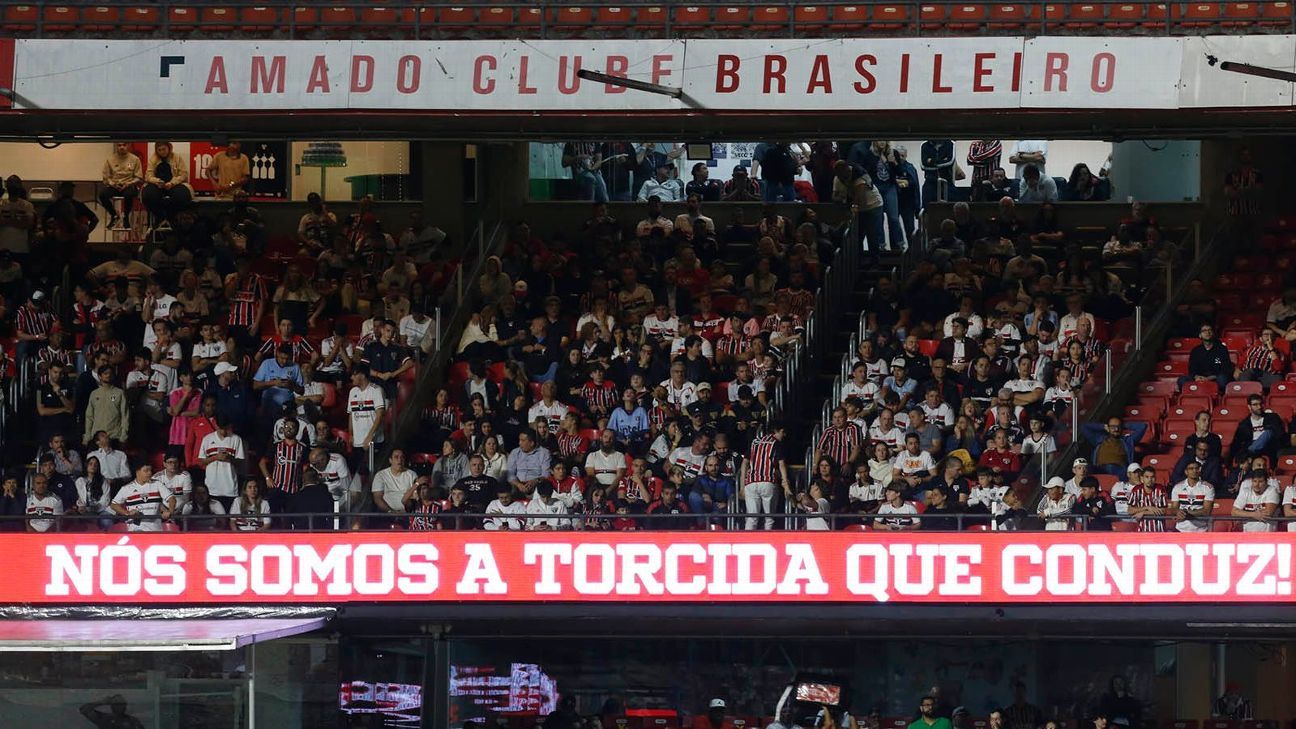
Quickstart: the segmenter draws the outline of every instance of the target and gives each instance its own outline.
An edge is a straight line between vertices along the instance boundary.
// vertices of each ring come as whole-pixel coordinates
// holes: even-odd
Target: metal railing
[[[1139,523],[1161,521],[1165,531],[1175,531],[1177,521],[1188,520],[1205,525],[1212,532],[1237,532],[1246,524],[1263,524],[1270,533],[1296,523],[1296,517],[1219,514],[1187,517],[1176,515],[1137,517],[1122,516],[1096,517],[1079,513],[1045,514],[1035,510],[924,512],[882,515],[872,511],[813,513],[795,505],[790,511],[776,513],[723,510],[705,513],[593,513],[426,512],[333,512],[203,515],[126,517],[108,514],[0,515],[0,531],[24,531],[28,522],[44,527],[33,533],[68,533],[138,531],[240,531],[231,524],[268,518],[275,524],[268,531],[380,531],[410,528],[415,522],[430,529],[503,531],[518,530],[622,530],[639,529],[755,531],[767,520],[772,520],[776,530],[830,531],[839,530],[914,528],[937,531],[996,530],[1037,531],[1065,530],[1082,531],[1138,530]],[[747,519],[756,520],[758,528],[749,530],[742,527]]]
[[[48,2],[2,2],[5,32],[22,37],[64,37],[78,32],[90,37],[145,36],[273,37],[291,39],[343,37],[360,30],[368,37],[435,40],[482,37],[568,38],[579,37],[727,37],[756,35],[766,37],[833,36],[854,37],[864,34],[896,36],[1099,34],[1109,31],[1150,35],[1198,35],[1210,32],[1296,33],[1296,18],[1292,4],[1237,4],[1129,3],[1118,0],[1097,0],[1074,9],[1070,5],[1040,2],[1007,5],[971,4],[950,0],[895,2],[830,0],[813,4],[703,1],[667,2],[520,3],[471,1],[412,3],[407,0],[380,4],[348,2],[285,3],[248,0],[225,2]]]

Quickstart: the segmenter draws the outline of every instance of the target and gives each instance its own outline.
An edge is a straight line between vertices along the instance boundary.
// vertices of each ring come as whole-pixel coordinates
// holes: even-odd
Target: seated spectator
[[[1212,515],[1215,498],[1215,490],[1213,485],[1201,479],[1201,468],[1196,462],[1189,462],[1185,468],[1184,479],[1175,485],[1169,494],[1170,503],[1167,514],[1173,516],[1176,530],[1180,532],[1204,532],[1210,530],[1210,523],[1207,518]]]
[[[1057,202],[1058,198],[1057,185],[1051,177],[1043,176],[1039,168],[1034,165],[1029,164],[1024,166],[1022,173],[1021,189],[1017,198],[1020,203],[1034,203]]]
[[[745,166],[739,165],[733,169],[731,179],[724,183],[721,194],[721,199],[728,202],[756,201],[762,199],[761,187],[755,180],[751,179]]]
[[[1247,475],[1247,480],[1241,487],[1233,504],[1231,516],[1242,520],[1241,532],[1272,532],[1277,530],[1272,518],[1277,514],[1280,500],[1278,489],[1271,484],[1268,472],[1262,469],[1253,469]]]
[[[497,491],[496,497],[486,508],[485,513],[490,516],[483,521],[483,528],[489,531],[520,531],[524,528],[527,506],[521,500],[515,500],[512,488],[506,484],[501,484]]]
[[[1105,425],[1091,422],[1081,424],[1082,435],[1095,445],[1089,462],[1097,472],[1118,475],[1125,473],[1128,465],[1134,461],[1134,447],[1147,431],[1148,424],[1144,422],[1131,423],[1127,429],[1120,417],[1113,417],[1108,419]]]
[[[1276,333],[1268,328],[1261,331],[1258,339],[1243,355],[1234,371],[1234,379],[1241,381],[1258,381],[1267,389],[1284,378],[1287,367],[1287,356],[1281,351],[1275,348],[1274,344]]]
[[[644,182],[639,191],[637,198],[638,202],[649,202],[651,197],[656,197],[662,202],[678,202],[683,201],[685,196],[683,184],[671,174],[675,166],[669,164],[657,165],[654,177]]]
[[[109,228],[125,227],[120,219],[120,214],[129,215],[143,179],[143,170],[139,159],[133,152],[129,143],[123,142],[116,142],[110,155],[104,162],[102,173],[102,187],[98,199],[103,208],[110,216]],[[120,210],[114,205],[113,198],[123,198],[123,205]]]
[[[1077,529],[1089,531],[1112,531],[1116,515],[1115,503],[1099,488],[1098,480],[1091,476],[1087,476],[1079,482],[1080,494],[1070,512],[1081,519],[1076,524]]]
[[[1296,286],[1284,286],[1281,296],[1270,304],[1266,316],[1266,328],[1276,335],[1291,341],[1296,338],[1296,312]]]
[[[1094,176],[1087,165],[1083,163],[1077,163],[1072,170],[1067,184],[1062,192],[1062,199],[1066,201],[1105,201],[1110,199],[1111,193],[1111,184],[1107,178]]]
[[[143,177],[145,185],[139,194],[144,204],[157,221],[172,220],[176,214],[187,207],[192,201],[192,190],[188,183],[189,160],[183,158],[174,151],[171,142],[161,141],[154,144],[154,153],[150,158],[148,168]]]
[[[996,166],[990,171],[989,176],[973,183],[970,187],[970,198],[972,202],[994,202],[1006,198],[1015,198],[1017,194],[1017,185],[1015,180],[1009,178],[1004,168]]]
[[[1044,520],[1044,530],[1049,531],[1065,531],[1070,529],[1072,520],[1066,517],[1071,514],[1076,503],[1075,497],[1065,491],[1065,484],[1062,478],[1054,476],[1048,481],[1045,488],[1045,497],[1040,500],[1037,510],[1038,516]]]
[[[1201,342],[1190,352],[1188,374],[1179,380],[1180,388],[1185,383],[1191,381],[1201,382],[1215,381],[1222,392],[1232,377],[1233,367],[1227,348],[1216,339],[1214,326],[1206,324],[1200,328],[1199,335]]]
[[[877,517],[873,523],[873,529],[881,531],[908,531],[920,529],[921,525],[916,507],[903,499],[903,485],[898,483],[887,483],[884,488],[885,497],[884,501],[877,510]]]
[[[1260,455],[1265,456],[1270,463],[1276,462],[1278,449],[1284,447],[1286,439],[1286,427],[1274,412],[1265,410],[1263,398],[1254,394],[1247,397],[1248,415],[1238,423],[1230,448],[1231,457],[1236,461]]]

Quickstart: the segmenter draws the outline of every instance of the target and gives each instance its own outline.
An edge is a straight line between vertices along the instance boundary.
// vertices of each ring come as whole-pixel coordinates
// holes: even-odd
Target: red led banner
[[[769,602],[790,599],[815,602],[1095,603],[1110,602],[1292,602],[1293,535],[1284,532],[1264,534],[873,533],[502,532],[265,533],[267,534],[0,535],[7,566],[0,602],[38,604],[139,602],[187,604],[507,601],[568,601]]]

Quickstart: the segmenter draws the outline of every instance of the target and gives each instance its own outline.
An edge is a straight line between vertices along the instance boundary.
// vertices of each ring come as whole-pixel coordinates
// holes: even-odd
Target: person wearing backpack
[[[779,142],[762,145],[763,149],[758,149],[759,156],[755,158],[760,166],[764,202],[794,202],[796,198],[794,187],[798,166],[798,161],[789,144]]]

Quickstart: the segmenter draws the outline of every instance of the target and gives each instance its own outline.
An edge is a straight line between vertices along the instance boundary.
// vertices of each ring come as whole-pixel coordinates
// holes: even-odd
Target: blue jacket
[[[1148,429],[1148,423],[1135,422],[1127,425],[1121,438],[1126,455],[1126,464],[1135,462],[1134,448],[1136,443],[1141,439]],[[1096,464],[1100,446],[1110,437],[1106,432],[1104,423],[1086,422],[1081,425],[1081,431],[1084,437],[1094,444],[1090,464]]]

